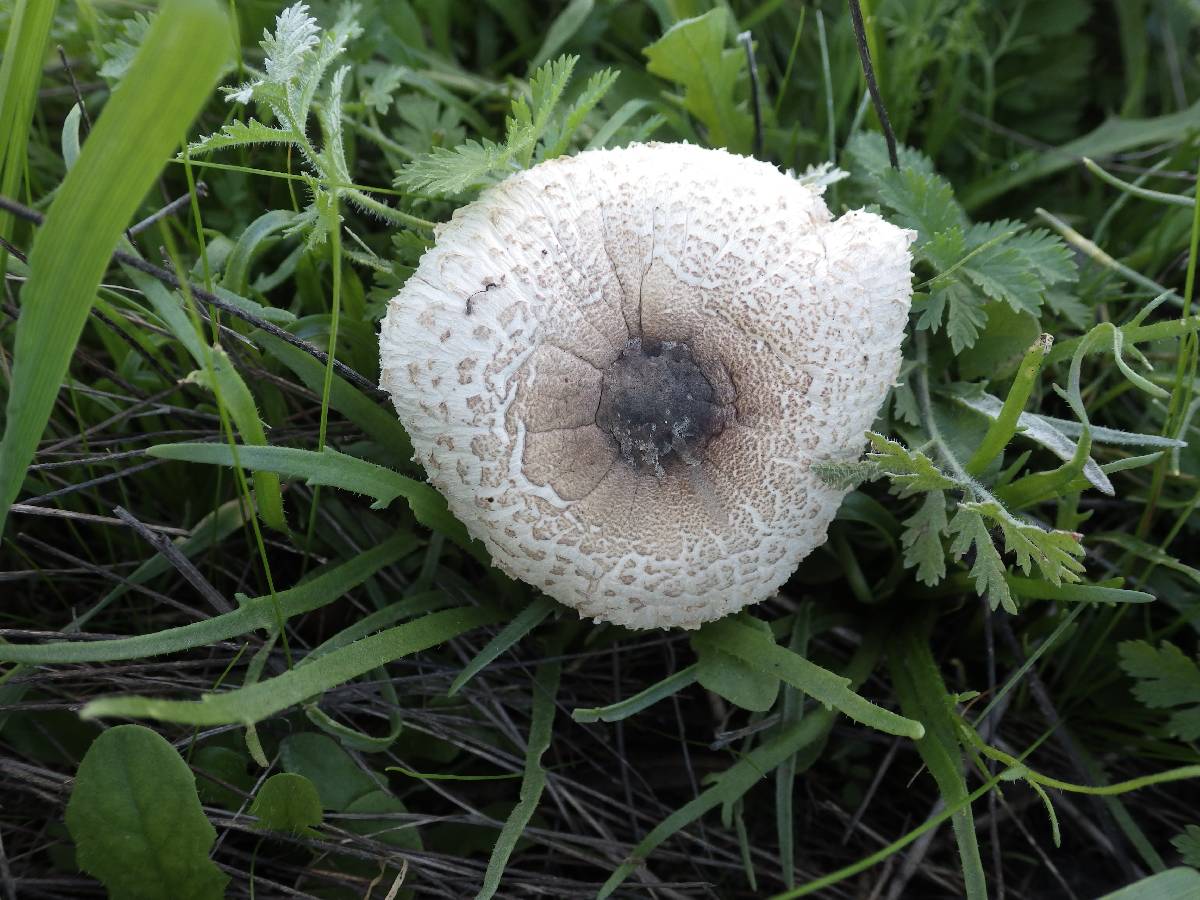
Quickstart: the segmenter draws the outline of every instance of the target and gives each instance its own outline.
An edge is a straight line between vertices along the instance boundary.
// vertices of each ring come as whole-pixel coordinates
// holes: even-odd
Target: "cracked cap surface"
[[[753,159],[682,144],[645,144],[560,158],[511,176],[456,212],[389,307],[381,332],[381,379],[413,441],[417,459],[472,535],[483,541],[497,566],[587,616],[631,627],[694,627],[771,596],[809,552],[820,545],[846,491],[828,487],[809,468],[816,460],[855,457],[897,371],[911,294],[909,246],[914,235],[862,210],[832,218],[818,190]],[[686,408],[664,401],[642,412],[631,387],[639,381],[668,400],[682,391]],[[635,343],[641,353],[657,352],[659,361],[621,369]],[[669,406],[671,436],[648,427]],[[621,381],[628,391],[621,404],[611,400]]]

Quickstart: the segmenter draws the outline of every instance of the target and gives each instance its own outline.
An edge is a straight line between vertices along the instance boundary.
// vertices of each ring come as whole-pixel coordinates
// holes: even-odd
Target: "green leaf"
[[[702,686],[741,708],[752,711],[766,711],[772,707],[778,694],[780,683],[779,676],[761,671],[721,648],[718,623],[709,623],[692,636],[691,643],[697,655],[697,679]],[[767,623],[746,614],[736,617],[764,648],[776,646],[770,627]]]
[[[234,148],[267,145],[293,145],[298,143],[298,137],[288,130],[266,125],[252,118],[248,121],[235,121],[223,126],[221,130],[188,145],[188,156],[201,156],[218,151]]]
[[[122,725],[103,732],[92,744],[79,767],[66,812],[67,827],[75,841],[79,866],[102,882],[113,900],[204,900],[223,897],[228,878],[208,857],[217,833],[202,812],[193,775],[176,750],[163,737],[140,725]]]
[[[439,147],[402,168],[395,179],[395,186],[445,196],[458,195],[490,180],[492,175],[504,169],[506,174],[516,170],[512,160],[513,153],[506,144],[498,144],[486,138],[471,140],[452,149]]]
[[[213,0],[165,0],[122,84],[114,91],[85,144],[76,165],[66,175],[35,238],[29,259],[30,275],[21,292],[21,310],[16,331],[4,436],[0,446],[0,533],[68,370],[97,288],[119,238],[189,124],[208,99],[231,50],[229,23],[222,5]]]
[[[923,491],[940,491],[956,487],[958,483],[943,474],[923,452],[909,450],[898,443],[871,431],[867,436],[873,450],[866,456],[877,465],[880,472],[887,475],[901,498]]]
[[[705,126],[710,146],[727,148],[734,152],[744,152],[749,149],[752,126],[751,116],[734,99],[745,61],[744,53],[739,49],[725,49],[725,39],[728,32],[728,12],[719,6],[702,15],[677,22],[658,40],[642,50],[648,61],[646,68],[650,72],[683,87],[682,106]]]
[[[926,493],[924,501],[917,511],[904,522],[905,528],[901,535],[905,567],[917,567],[917,581],[930,586],[938,584],[945,575],[945,552],[940,538],[947,531],[946,499],[942,491],[931,491]]]
[[[894,169],[887,168],[877,174],[880,201],[893,210],[895,223],[918,231],[920,244],[925,244],[941,233],[963,225],[964,216],[954,197],[954,192],[948,181],[940,175],[911,168]]]
[[[890,169],[891,165],[886,140],[882,133],[875,131],[858,130],[846,143],[846,151],[856,175],[869,176],[876,176]],[[921,174],[930,175],[934,174],[933,163],[929,156],[914,148],[901,144],[897,148],[901,170],[914,170]]]
[[[476,608],[436,612],[361,640],[326,655],[310,665],[300,666],[274,678],[220,694],[204,694],[199,701],[174,701],[135,696],[110,697],[89,702],[79,714],[85,718],[122,716],[147,718],[194,725],[253,724],[347,682],[391,661],[428,649],[477,627],[495,622],[499,617],[495,610]]]
[[[979,513],[965,504],[961,504],[947,528],[947,532],[954,537],[948,551],[961,560],[974,544],[975,556],[970,572],[977,593],[987,598],[993,610],[1000,607],[1013,614],[1017,612],[1006,578],[1005,567],[982,517]]]
[[[204,367],[191,372],[185,381],[203,386],[215,394],[228,412],[238,434],[247,446],[267,447],[266,433],[253,395],[225,351],[218,345],[207,349]],[[256,504],[263,522],[274,529],[287,532],[287,525],[283,505],[280,482],[276,473],[255,470],[253,477]]]
[[[763,640],[763,634],[732,617],[707,624],[692,640],[707,642],[758,671],[780,679],[828,707],[834,708],[854,720],[886,733],[917,739],[925,732],[921,724],[874,705],[852,690],[849,679],[839,676],[776,644],[771,640]]]
[[[1178,867],[1155,873],[1119,890],[1105,895],[1097,900],[1193,900],[1200,895],[1200,873],[1193,869]]]
[[[1145,641],[1126,641],[1118,645],[1119,661],[1123,670],[1136,680],[1133,693],[1142,704],[1152,709],[1185,708],[1172,711],[1168,719],[1168,730],[1184,742],[1200,739],[1200,666],[1173,643],[1165,641],[1157,648]]]
[[[575,721],[583,723],[621,721],[659,702],[696,682],[698,674],[698,664],[693,664],[672,674],[626,699],[604,707],[578,708],[572,711],[572,716]]]
[[[379,814],[380,818],[356,818],[337,822],[345,830],[368,837],[388,845],[408,850],[419,851],[423,849],[422,841],[416,826],[410,823],[401,822],[389,817],[408,814],[408,810],[400,800],[385,791],[378,790],[359,797],[344,808],[344,813],[359,816],[367,814]]]
[[[246,795],[253,787],[255,780],[247,771],[248,757],[244,754],[226,747],[212,744],[198,748],[191,757],[191,766],[199,775],[196,782],[198,795],[202,803],[233,811],[242,808]],[[209,775],[225,784],[220,784],[204,775]]]
[[[620,73],[610,69],[603,69],[590,77],[579,97],[575,100],[567,112],[563,123],[556,132],[548,134],[546,140],[548,147],[543,155],[543,159],[553,159],[566,152],[571,139],[589,114],[614,85]]]
[[[139,11],[121,22],[120,33],[112,40],[101,45],[99,57],[104,60],[97,73],[101,77],[113,83],[121,80],[133,62],[139,48],[148,35],[153,17]]]
[[[1172,844],[1181,855],[1181,861],[1193,867],[1200,868],[1200,825],[1188,825],[1184,832],[1172,838]],[[1196,887],[1200,888],[1200,878]]]
[[[1078,581],[1085,567],[1081,561],[1084,551],[1078,534],[1059,530],[1048,530],[1012,515],[997,503],[996,502],[963,503],[960,508],[978,512],[1000,527],[1006,551],[1016,554],[1018,566],[1028,575],[1031,564],[1035,564],[1043,577],[1053,584]]]
[[[316,835],[315,827],[322,823],[322,806],[317,790],[312,781],[301,775],[284,772],[271,776],[259,789],[249,810],[250,815],[258,817],[257,828],[301,835]]]
[[[280,764],[285,771],[304,778],[314,785],[319,799],[318,808],[343,812],[355,801],[384,787],[386,781],[374,773],[369,774],[362,769],[337,741],[325,735],[307,731],[287,736],[280,744]]]

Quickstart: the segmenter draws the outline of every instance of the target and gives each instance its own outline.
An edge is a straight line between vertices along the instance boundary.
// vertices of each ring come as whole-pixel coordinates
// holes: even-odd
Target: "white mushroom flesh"
[[[758,160],[683,144],[648,144],[557,159],[512,176],[455,213],[388,310],[381,332],[381,376],[429,478],[499,568],[592,618],[637,628],[698,626],[773,595],[825,536],[846,491],[828,486],[810,469],[814,461],[855,457],[898,369],[911,296],[910,233],[861,210],[833,220],[818,191]]]

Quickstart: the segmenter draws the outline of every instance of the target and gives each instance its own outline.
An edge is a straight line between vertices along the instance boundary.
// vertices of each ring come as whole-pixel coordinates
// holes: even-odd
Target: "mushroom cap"
[[[773,595],[807,554],[821,544],[847,490],[828,486],[810,468],[815,461],[855,458],[898,370],[911,296],[910,245],[914,234],[860,209],[833,220],[818,189],[761,161],[689,145],[652,143],[555,159],[513,175],[455,212],[389,308],[381,330],[381,376],[430,480],[499,568],[589,617],[635,628],[698,626]],[[671,436],[633,457],[599,410],[613,408],[612,391],[667,381],[694,401],[695,364],[707,385],[702,429],[684,413],[664,426],[690,438],[673,453]],[[641,353],[671,356],[654,369],[619,370],[621,358]]]

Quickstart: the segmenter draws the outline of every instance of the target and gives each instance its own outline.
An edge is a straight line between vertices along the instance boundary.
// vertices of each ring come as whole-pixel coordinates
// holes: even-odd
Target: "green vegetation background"
[[[0,890],[10,896],[801,896],[1200,897],[1200,599],[1197,329],[1192,300],[1197,248],[1200,6],[1181,0],[874,0],[862,3],[864,35],[901,153],[892,169],[845,4],[668,0],[363,0],[359,2],[0,0],[0,394],[5,402],[0,470]],[[832,531],[777,599],[692,635],[595,627],[496,573],[411,462],[407,438],[377,388],[377,319],[450,212],[511,172],[566,153],[651,139],[729,147],[823,182],[834,212],[866,205],[917,231],[914,309],[903,371],[861,461],[825,467],[823,477],[855,486]]]

